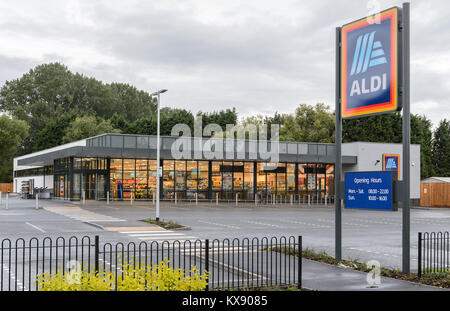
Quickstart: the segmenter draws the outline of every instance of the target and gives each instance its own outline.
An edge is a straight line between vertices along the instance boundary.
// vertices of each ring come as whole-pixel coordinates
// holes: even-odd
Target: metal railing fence
[[[64,273],[81,268],[87,272],[111,272],[116,278],[120,276],[125,266],[132,268],[150,267],[166,261],[171,268],[182,269],[187,276],[195,266],[199,274],[209,273],[207,290],[211,289],[218,290],[252,288],[288,285],[301,287],[302,255],[302,240],[301,236],[232,239],[174,240],[159,242],[155,241],[100,243],[99,235],[92,238],[88,236],[78,237],[73,236],[68,238],[60,237],[54,239],[47,237],[42,239],[32,238],[27,241],[21,238],[15,240],[7,239],[0,240],[0,291],[35,291],[40,289],[36,277],[45,273]],[[112,282],[116,290],[117,282]]]

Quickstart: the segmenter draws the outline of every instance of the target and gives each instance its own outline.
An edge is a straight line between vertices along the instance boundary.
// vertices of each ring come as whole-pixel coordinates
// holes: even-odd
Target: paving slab
[[[326,291],[448,291],[447,289],[439,288],[386,277],[381,277],[381,284],[374,287],[368,284],[367,279],[367,273],[339,267],[319,262],[303,259],[302,264],[302,277],[303,287],[313,290]]]

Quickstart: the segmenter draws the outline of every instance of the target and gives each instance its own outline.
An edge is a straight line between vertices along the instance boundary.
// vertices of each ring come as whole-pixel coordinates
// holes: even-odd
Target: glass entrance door
[[[106,174],[89,173],[82,175],[82,193],[84,190],[86,200],[98,200],[105,199],[106,195]]]
[[[82,177],[82,193],[84,192],[86,201],[87,200],[94,200],[96,199],[96,195],[95,191],[96,187],[95,181],[96,183],[96,174],[83,174]]]

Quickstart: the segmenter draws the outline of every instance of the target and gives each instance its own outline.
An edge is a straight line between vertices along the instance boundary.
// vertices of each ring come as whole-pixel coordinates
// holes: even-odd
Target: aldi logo
[[[367,18],[349,24],[342,27],[341,41],[342,45],[341,54],[341,99],[342,117],[346,119],[396,111],[401,109],[398,102],[398,54],[398,9],[394,8],[380,13],[380,24],[371,24]]]
[[[374,41],[374,38],[376,31],[359,36],[357,40],[355,53],[354,55],[352,67],[350,75],[353,76],[354,74],[365,73],[369,67],[374,67],[380,65],[387,64],[387,60],[383,49],[381,41]]]
[[[383,154],[383,171],[393,171],[397,172],[397,178],[399,181],[400,177],[399,174],[400,170],[399,169],[400,155],[388,154]]]

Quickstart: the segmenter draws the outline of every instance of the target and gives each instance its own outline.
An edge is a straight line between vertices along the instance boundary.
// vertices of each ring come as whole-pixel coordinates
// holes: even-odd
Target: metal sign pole
[[[404,274],[410,274],[410,3],[403,3],[402,18],[402,35],[403,75],[403,90],[402,94],[403,110],[403,184],[402,220],[403,222],[402,229],[402,269]]]
[[[336,102],[335,115],[335,143],[336,147],[335,170],[335,238],[335,257],[337,261],[341,261],[342,257],[342,221],[341,198],[340,187],[342,168],[341,148],[342,140],[342,129],[341,102],[340,85],[341,51],[341,28],[337,26],[336,31],[336,81],[335,98]]]

